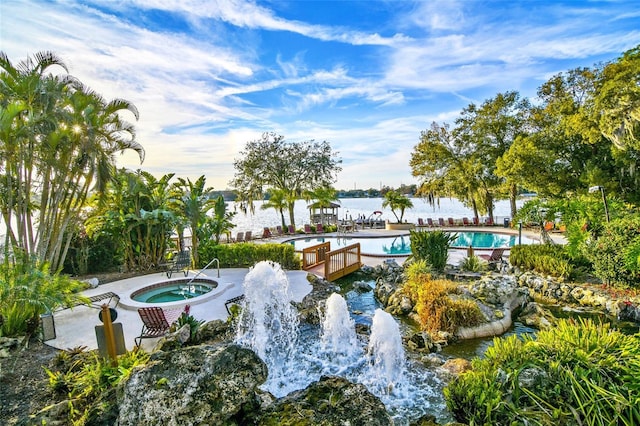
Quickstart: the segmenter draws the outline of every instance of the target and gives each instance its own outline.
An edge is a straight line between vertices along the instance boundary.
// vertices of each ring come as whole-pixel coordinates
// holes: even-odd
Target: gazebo
[[[335,203],[324,204],[319,202],[317,202],[308,206],[310,213],[310,224],[316,224],[320,223],[324,225],[333,224],[337,224],[338,220],[338,210],[341,206]]]

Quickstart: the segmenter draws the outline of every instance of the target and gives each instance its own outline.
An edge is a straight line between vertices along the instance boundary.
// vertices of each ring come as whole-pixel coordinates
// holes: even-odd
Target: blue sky
[[[146,161],[140,166],[134,153],[118,156],[118,165],[144,169],[158,176],[170,172],[193,179],[205,173],[208,185],[224,190],[234,174],[233,162],[247,141],[258,139],[263,132],[274,131],[292,142],[311,139],[329,141],[344,163],[335,187],[342,189],[393,186],[416,183],[409,166],[410,155],[421,134],[433,121],[450,122],[470,103],[478,104],[502,91],[515,90],[534,100],[536,89],[551,76],[570,69],[612,60],[640,43],[640,4],[636,1],[340,1],[148,0],[59,1],[5,0],[0,1],[0,48],[15,64],[39,51],[51,50],[63,58],[75,76],[108,99],[125,98],[139,108],[138,141],[146,148]]]

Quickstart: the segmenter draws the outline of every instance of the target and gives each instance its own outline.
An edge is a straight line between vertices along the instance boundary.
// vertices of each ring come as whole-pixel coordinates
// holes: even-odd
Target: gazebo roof
[[[329,205],[321,205],[321,203],[320,202],[316,202],[314,203],[309,205],[308,207],[309,209],[326,208],[339,208],[342,206],[339,204],[331,202]]]

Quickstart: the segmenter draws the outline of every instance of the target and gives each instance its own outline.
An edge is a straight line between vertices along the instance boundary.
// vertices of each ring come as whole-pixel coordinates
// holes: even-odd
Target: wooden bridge
[[[360,269],[362,265],[361,260],[360,243],[356,243],[336,250],[331,251],[330,242],[325,242],[314,246],[303,249],[303,269],[311,271],[322,276],[329,281],[333,281],[337,279],[345,276]]]

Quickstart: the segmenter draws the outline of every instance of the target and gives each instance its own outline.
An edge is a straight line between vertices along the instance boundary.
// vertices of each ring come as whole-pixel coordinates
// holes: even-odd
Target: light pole
[[[610,222],[610,218],[609,214],[607,201],[604,188],[603,186],[593,186],[588,189],[589,194],[590,193],[594,193],[600,191],[602,195],[605,212],[606,220],[608,224]]]

